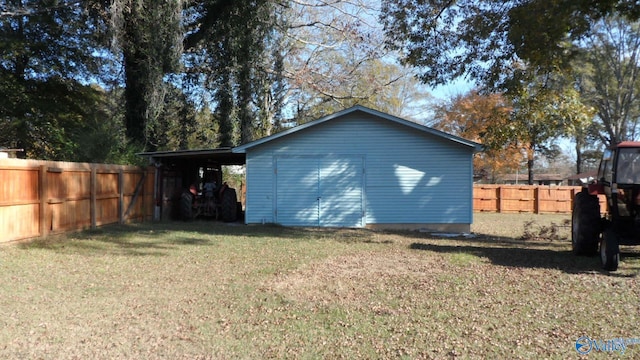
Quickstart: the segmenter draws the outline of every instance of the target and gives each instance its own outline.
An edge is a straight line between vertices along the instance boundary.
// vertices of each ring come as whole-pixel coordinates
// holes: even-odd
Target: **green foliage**
[[[221,146],[231,146],[253,140],[259,134],[269,133],[271,125],[277,111],[272,105],[281,106],[281,102],[270,103],[268,99],[282,99],[282,81],[278,77],[281,72],[282,62],[279,58],[278,45],[279,38],[274,30],[276,19],[274,7],[277,3],[268,0],[256,1],[238,1],[234,2],[206,0],[193,2],[187,10],[192,16],[186,18],[186,28],[194,30],[188,33],[185,42],[187,77],[193,88],[188,91],[202,93],[202,87],[213,95],[216,116],[220,133],[219,142]]]
[[[529,184],[533,184],[533,170],[535,163],[535,155],[540,154],[550,157],[555,157],[559,150],[553,141],[559,137],[571,135],[583,128],[585,123],[591,119],[592,113],[589,107],[582,104],[578,98],[577,92],[566,85],[566,79],[558,74],[537,75],[533,72],[531,81],[522,85],[519,91],[510,95],[514,108],[511,125],[517,138],[523,143],[527,156],[527,165],[529,172]]]
[[[223,173],[222,177],[229,187],[235,189],[239,202],[241,196],[241,192],[245,185],[245,173],[238,168],[240,167],[234,166],[224,166],[222,169]]]
[[[594,27],[593,34],[586,38],[583,44],[581,56],[575,60],[576,75],[579,90],[584,101],[595,109],[598,121],[584,131],[588,135],[607,145],[611,145],[621,141],[638,139],[640,132],[640,21],[632,22],[618,16],[612,16],[599,21]]]
[[[22,79],[45,79],[51,77],[80,77],[97,72],[96,62],[90,61],[93,55],[92,51],[102,48],[99,42],[104,23],[96,15],[95,6],[100,2],[96,0],[79,2],[61,1],[12,0],[3,3],[0,25],[0,68]]]
[[[0,93],[0,146],[25,148],[29,157],[84,161],[137,162],[136,152],[200,147],[231,146],[271,134],[285,127],[284,118],[315,116],[320,113],[339,110],[358,103],[402,116],[408,100],[421,102],[426,95],[422,91],[410,92],[416,83],[404,70],[385,61],[379,35],[366,23],[372,20],[369,4],[311,2],[285,3],[270,0],[248,1],[204,0],[189,1],[177,0],[162,1],[140,0],[37,1],[8,1],[2,9],[0,28]]]
[[[94,1],[69,4],[64,2],[12,1],[4,7],[0,24],[0,103],[0,147],[11,147],[24,148],[26,156],[45,159],[66,160],[76,159],[78,145],[75,140],[77,131],[81,129],[99,95],[95,90],[80,83],[80,79],[95,76],[99,71],[94,55],[101,50],[100,38],[103,22],[96,16]]]
[[[49,79],[45,81],[39,80],[18,78],[11,74],[5,74],[0,83],[3,92],[14,95],[7,96],[0,100],[0,108],[3,114],[0,126],[0,146],[19,148],[25,149],[26,156],[44,159],[61,160],[73,158],[75,154],[77,145],[74,141],[74,131],[82,126],[84,120],[88,114],[84,105],[91,104],[98,95],[93,89],[83,86],[72,80],[66,80],[58,77]]]
[[[148,0],[116,0],[111,7],[112,30],[123,58],[125,85],[124,97],[126,104],[125,116],[127,136],[132,141],[154,150],[155,146],[150,142],[153,130],[163,109],[165,88],[163,80],[165,75],[178,69],[178,60],[182,50],[181,45],[182,35],[180,25],[181,0],[173,0],[160,2]]]
[[[73,131],[73,141],[77,144],[74,156],[68,159],[74,161],[119,164],[130,164],[145,165],[145,160],[136,154],[145,150],[139,145],[131,143],[127,140],[124,122],[124,104],[120,101],[122,94],[122,90],[118,89],[108,92],[98,88],[94,90],[98,96],[91,102],[84,105],[90,110],[84,120],[83,124]]]
[[[435,128],[482,144],[485,150],[474,156],[474,174],[486,174],[491,182],[501,174],[509,173],[518,168],[522,162],[523,154],[517,134],[511,122],[512,109],[511,102],[505,96],[498,94],[483,95],[474,90],[469,93],[455,97],[448,101],[438,105],[435,109],[435,123],[431,125]]]
[[[405,62],[418,67],[422,70],[421,78],[427,83],[433,85],[443,84],[460,77],[471,79],[489,88],[502,89],[509,87],[508,81],[515,79],[517,84],[522,74],[516,64],[521,60],[547,70],[566,69],[575,52],[570,41],[580,39],[591,30],[592,22],[616,11],[636,20],[640,13],[635,1],[627,0],[610,0],[588,1],[560,0],[506,1],[498,0],[460,0],[456,1],[442,0],[384,0],[381,17],[391,47],[402,51]]]

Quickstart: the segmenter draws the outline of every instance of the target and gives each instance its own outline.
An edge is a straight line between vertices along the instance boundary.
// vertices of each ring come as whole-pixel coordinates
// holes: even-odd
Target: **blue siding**
[[[402,125],[368,114],[356,112],[247,149],[247,184],[246,223],[274,222],[276,190],[274,180],[275,159],[279,156],[303,155],[336,156],[356,155],[364,159],[364,210],[367,224],[417,223],[422,224],[436,223],[467,224],[472,223],[472,148],[431,134],[420,132]]]
[[[364,226],[363,187],[363,158],[350,155],[341,156],[276,156],[276,222],[284,225],[303,226],[359,227]]]
[[[319,163],[320,179],[320,225],[333,227],[338,226],[357,227],[361,227],[365,225],[364,220],[364,164],[362,156],[353,156],[344,155],[325,158],[321,158]]]
[[[268,153],[257,151],[252,151],[247,153],[246,160],[246,178],[247,186],[245,202],[245,223],[275,223],[274,212],[275,193],[274,170],[273,157]]]
[[[284,158],[277,158],[276,163],[277,167],[276,180],[276,221],[281,224],[285,225],[300,226],[319,226],[320,215],[319,190],[319,163],[312,158],[306,157],[286,157]]]

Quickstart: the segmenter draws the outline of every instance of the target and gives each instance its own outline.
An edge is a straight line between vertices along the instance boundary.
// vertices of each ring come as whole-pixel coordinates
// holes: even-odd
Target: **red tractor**
[[[575,196],[572,215],[572,248],[574,253],[578,255],[596,255],[599,249],[602,266],[606,271],[617,271],[620,255],[619,245],[640,245],[640,142],[622,142],[617,145],[605,150],[599,168],[597,178]],[[606,211],[601,211],[598,195],[604,195],[606,199]]]
[[[216,180],[221,180],[221,170],[216,170],[205,173],[205,178],[196,184],[190,185],[189,190],[185,189],[181,194],[179,202],[179,207],[180,217],[184,220],[190,220],[199,217],[212,218],[216,220],[221,219],[226,222],[233,222],[237,220],[239,207],[241,208],[237,202],[237,197],[236,190],[228,186],[226,182],[218,186]]]

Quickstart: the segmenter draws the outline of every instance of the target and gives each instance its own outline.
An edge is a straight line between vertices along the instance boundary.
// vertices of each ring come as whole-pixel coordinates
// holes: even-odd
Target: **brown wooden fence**
[[[154,168],[97,164],[8,159],[0,159],[0,243],[12,241],[46,236],[52,234],[91,228],[107,224],[151,220],[153,212]]]
[[[549,213],[571,213],[574,195],[581,191],[582,187],[570,186],[545,186],[513,185],[474,185],[473,198],[474,211],[481,212],[522,213],[534,213],[538,214]],[[600,196],[601,211],[606,210],[606,202],[603,196]]]
[[[108,224],[135,221],[148,221],[152,219],[154,206],[154,168],[97,164],[8,159],[0,159],[0,243],[95,227]],[[473,193],[474,212],[526,213],[571,213],[572,200],[577,192],[581,191],[580,187],[564,186],[489,185],[475,185]],[[600,197],[601,209],[606,210],[605,199]]]

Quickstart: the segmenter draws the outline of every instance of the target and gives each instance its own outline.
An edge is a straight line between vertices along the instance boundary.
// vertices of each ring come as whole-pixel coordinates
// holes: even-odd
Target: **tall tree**
[[[153,151],[154,147],[149,141],[149,137],[157,123],[158,118],[162,112],[166,87],[163,81],[165,75],[177,71],[179,57],[182,52],[182,39],[181,22],[182,0],[113,0],[110,9],[111,23],[114,39],[114,52],[122,54],[124,71],[126,114],[125,113],[127,137],[134,143]]]
[[[577,90],[572,88],[565,89],[559,109],[558,114],[564,117],[566,126],[564,133],[567,138],[573,139],[575,152],[575,174],[581,174],[586,168],[590,170],[594,168],[601,157],[599,151],[600,143],[599,139],[595,136],[593,129],[595,124],[593,120],[596,112],[593,107],[585,103],[584,99]]]
[[[192,134],[201,129],[196,129],[197,119],[197,110],[195,105],[178,86],[169,82],[165,85],[166,89],[162,113],[158,117],[157,125],[153,129],[148,138],[152,146],[158,150],[181,150],[196,146],[196,142]]]
[[[52,1],[14,0],[0,2],[1,13],[0,18],[0,122],[0,146],[24,148],[26,156],[50,159],[64,159],[73,155],[75,146],[69,130],[82,124],[90,112],[91,106],[84,108],[80,104],[87,105],[88,99],[99,97],[93,88],[82,85],[81,81],[98,76],[99,70],[95,55],[103,49],[100,40],[106,26],[98,15],[101,8],[100,1]]]
[[[204,87],[212,96],[216,114],[220,125],[220,145],[229,146],[252,140],[264,129],[271,129],[265,122],[273,121],[275,110],[264,107],[274,105],[266,99],[274,99],[274,89],[281,86],[277,80],[270,81],[282,62],[277,60],[277,36],[275,36],[275,1],[268,0],[252,1],[229,1],[204,0],[190,2],[186,24],[187,34],[184,44],[187,54],[185,58],[189,79],[198,93]]]
[[[312,1],[283,3],[271,0],[230,2],[226,1],[203,0],[190,2],[186,12],[186,66],[190,83],[194,84],[192,94],[210,95],[220,126],[221,144],[231,145],[274,133],[292,123],[283,119],[294,118],[300,122],[358,103],[380,108],[379,99],[389,98],[390,92],[401,92],[393,86],[403,84],[406,94],[411,93],[410,77],[396,66],[390,63],[387,51],[382,48],[383,38],[377,20],[378,8],[365,1]],[[204,87],[208,92],[199,91]]]
[[[435,107],[435,122],[431,125],[437,129],[483,144],[484,148],[483,152],[474,157],[474,174],[484,174],[490,182],[495,181],[499,176],[511,172],[519,167],[523,159],[523,152],[515,132],[511,125],[512,108],[509,100],[500,94],[494,94],[484,95],[475,90],[465,94],[459,95]]]
[[[631,22],[620,16],[611,16],[603,19],[595,24],[593,33],[581,43],[583,52],[582,56],[575,62],[579,88],[585,101],[597,110],[597,121],[592,129],[604,145],[611,145],[626,140],[638,139],[640,135],[640,21]]]
[[[465,77],[489,88],[502,89],[519,85],[520,70],[513,67],[514,62],[523,60],[545,70],[555,70],[567,67],[576,51],[572,43],[590,32],[593,21],[615,12],[636,20],[640,14],[640,8],[635,0],[608,0],[586,1],[564,0],[519,0],[507,2],[500,0],[383,0],[382,19],[391,46],[402,51],[404,60],[422,70],[421,77],[426,83],[433,85],[444,84],[456,78]],[[508,84],[515,78],[515,84]]]
[[[529,168],[533,169],[534,153],[552,150],[547,141],[560,135],[566,128],[562,126],[558,114],[565,111],[564,119],[583,119],[584,107],[565,107],[561,100],[567,97],[572,98],[567,84],[550,88],[540,83],[543,78],[564,77],[570,73],[572,61],[581,53],[580,45],[585,37],[597,31],[596,22],[614,13],[629,19],[637,19],[640,13],[636,0],[619,0],[576,1],[570,0],[519,0],[506,2],[498,0],[383,0],[382,18],[390,47],[401,51],[404,62],[417,67],[421,73],[421,80],[431,85],[441,85],[462,77],[474,82],[485,92],[500,90],[514,101],[514,124],[529,143]],[[568,127],[578,134],[578,127]],[[570,108],[577,113],[568,114]]]
[[[285,75],[290,84],[289,98],[296,110],[295,116],[302,121],[338,109],[342,109],[354,103],[365,102],[376,93],[380,92],[384,77],[394,83],[383,73],[375,73],[368,70],[380,69],[381,62],[389,53],[384,47],[384,37],[377,20],[379,8],[369,1],[313,1],[293,2],[291,8],[283,14],[286,19],[288,26],[286,31],[287,49],[285,61]],[[368,80],[371,86],[365,85]],[[372,79],[377,82],[371,84]]]
[[[580,129],[584,128],[584,124],[591,120],[590,108],[584,105],[578,98],[577,92],[567,83],[567,79],[557,74],[537,74],[533,73],[530,81],[517,92],[509,95],[514,108],[511,125],[515,131],[516,135],[523,143],[526,152],[529,184],[533,183],[536,154],[541,154],[549,158],[555,157],[560,150],[554,141],[561,136],[570,136]]]
[[[355,105],[361,105],[394,115],[407,118],[416,122],[423,123],[427,121],[426,117],[433,98],[419,82],[412,72],[404,67],[397,64],[378,59],[370,59],[356,67],[345,64],[345,68],[350,68],[352,78],[347,82],[334,85],[329,91],[323,91],[316,95],[317,103],[311,104],[296,118],[297,123],[301,123],[315,119],[324,115],[336,112]],[[335,59],[335,62],[346,61],[343,59]]]

